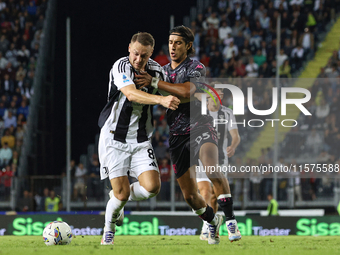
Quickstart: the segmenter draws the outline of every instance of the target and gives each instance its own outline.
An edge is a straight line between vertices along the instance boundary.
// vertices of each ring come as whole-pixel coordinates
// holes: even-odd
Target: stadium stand
[[[295,111],[295,118],[299,123],[299,127],[293,128],[286,134],[281,130],[281,142],[280,155],[285,159],[285,163],[289,164],[293,162],[297,163],[301,166],[305,163],[324,164],[333,165],[339,163],[339,153],[337,141],[339,123],[336,112],[339,106],[338,99],[340,88],[338,85],[339,70],[338,61],[339,58],[338,51],[332,51],[331,55],[329,49],[334,49],[334,45],[337,45],[339,39],[336,35],[339,31],[339,20],[327,36],[316,54],[314,59],[310,61],[299,77],[301,79],[297,87],[304,87],[309,89],[311,93],[311,100],[306,106],[313,116],[304,116],[304,114]],[[303,201],[313,200],[315,205],[321,201],[330,200],[334,195],[334,187],[338,187],[339,184],[332,174],[322,176],[324,178],[299,178],[286,184],[286,190],[290,187],[295,191],[295,198],[299,201]],[[247,155],[259,150],[263,146],[273,143],[270,132],[267,129],[253,146]],[[302,191],[299,190],[302,183]]]
[[[296,112],[288,112],[301,123],[299,127],[280,132],[280,158],[280,164],[304,164],[313,158],[315,162],[340,163],[340,119],[337,113],[340,106],[340,85],[338,81],[340,69],[340,51],[334,50],[334,39],[325,38],[326,34],[339,34],[340,23],[336,18],[340,10],[339,1],[317,1],[277,0],[273,1],[229,0],[197,0],[196,12],[191,12],[188,24],[195,34],[194,46],[196,50],[195,58],[201,61],[207,68],[207,77],[227,79],[237,85],[245,92],[251,83],[250,78],[259,78],[254,89],[254,104],[261,109],[268,109],[271,105],[272,89],[275,85],[274,79],[278,68],[283,86],[291,86],[284,78],[315,77],[308,83],[313,99],[307,107],[312,113],[312,117],[306,117]],[[39,55],[39,42],[43,36],[42,30],[46,8],[46,0],[37,1],[2,1],[6,7],[1,7],[0,58],[0,132],[1,136],[0,163],[3,169],[0,173],[0,200],[8,199],[11,182],[11,177],[15,175],[29,111],[30,98],[34,92],[32,86],[37,59]],[[73,162],[71,170],[73,194],[72,208],[104,208],[108,190],[99,181],[99,170],[97,150],[98,134],[93,143],[89,145],[87,155],[83,155],[77,163]],[[151,209],[155,207],[187,208],[179,189],[172,175],[168,150],[169,129],[166,123],[165,109],[160,106],[153,106],[155,132],[152,141],[161,171],[162,189],[159,196],[145,206]],[[327,206],[338,184],[330,175],[320,178],[304,178],[293,173],[293,179],[283,175],[278,178],[278,199],[281,207],[318,206],[317,200],[323,199]],[[240,125],[239,129],[241,143],[231,161],[234,166],[268,164],[272,163],[273,153],[273,138],[261,140],[264,133],[270,134],[265,127],[256,130]],[[230,181],[236,208],[266,207],[266,195],[272,191],[273,180],[255,174],[246,178],[232,178]],[[33,193],[34,189],[23,191],[21,206],[27,204],[30,210],[44,210],[40,203],[32,201],[43,201],[48,195]],[[276,57],[276,21],[281,14],[281,28],[280,55]],[[168,62],[166,46],[155,58],[163,64]],[[53,187],[57,194],[61,194],[65,184],[62,181]],[[230,93],[223,98],[223,105],[232,106],[232,99]],[[245,120],[253,118],[251,112],[246,111]],[[142,207],[142,202],[130,205],[138,209]],[[175,190],[174,201],[169,194],[171,189]],[[35,183],[45,183],[38,178]],[[313,201],[314,205],[303,202]],[[290,201],[292,191],[294,199]],[[332,49],[331,57],[328,49]]]
[[[340,93],[338,79],[331,83],[330,78],[338,78],[340,70],[339,51],[334,51],[328,62],[329,49],[333,49],[338,39],[330,38],[338,31],[340,24],[336,18],[340,8],[339,1],[257,1],[243,0],[229,1],[225,0],[203,1],[198,0],[196,11],[191,11],[190,18],[186,17],[184,19],[195,34],[194,46],[196,51],[194,58],[198,59],[207,67],[207,78],[225,78],[237,85],[245,92],[251,84],[250,78],[266,78],[257,80],[256,86],[252,85],[254,89],[253,102],[260,109],[269,109],[272,101],[272,89],[275,85],[276,68],[279,68],[281,86],[301,86],[286,78],[310,77],[308,86],[312,94],[312,99],[307,109],[312,111],[312,117],[305,117],[297,111],[288,111],[299,123],[299,128],[280,130],[280,164],[303,164],[313,157],[318,162],[339,163],[339,145],[336,141],[340,139],[339,130],[339,121],[335,113],[339,107],[339,97]],[[280,176],[277,180],[278,189],[277,194],[281,207],[307,206],[314,207],[323,204],[317,203],[318,199],[330,200],[338,181],[332,181],[327,175],[323,178],[307,178],[292,172],[292,176]],[[242,141],[231,161],[234,166],[249,165],[271,164],[273,156],[273,137],[261,139],[262,135],[270,132],[264,127],[255,131],[248,126],[239,125],[239,131]],[[267,194],[271,193],[273,188],[273,179],[255,175],[229,179],[236,207],[243,208],[265,207]],[[154,136],[152,142],[160,165],[163,190],[157,198],[159,202],[170,201],[169,192],[171,177],[169,154],[167,149],[169,131],[166,125],[165,109],[160,106],[154,106]],[[276,57],[276,22],[278,15],[281,15],[281,28],[280,55]],[[80,160],[88,165],[92,156],[97,154],[97,136],[94,144],[89,145],[88,154]],[[167,63],[164,53],[167,49],[166,45],[154,59]],[[181,205],[182,196],[175,183],[175,198],[177,206]],[[232,106],[231,95],[226,90],[223,105]],[[248,120],[255,116],[247,110],[243,119]],[[327,87],[321,79],[326,79]],[[320,68],[326,62],[326,68]],[[310,200],[313,204],[307,204]]]
[[[0,12],[0,82],[0,135],[1,139],[0,160],[1,169],[0,172],[0,201],[9,201],[10,189],[12,182],[12,177],[17,175],[17,169],[21,152],[21,149],[30,109],[30,99],[34,92],[32,86],[35,73],[36,62],[39,56],[40,39],[44,36],[42,32],[46,7],[46,0],[35,0],[33,1],[1,1]]]

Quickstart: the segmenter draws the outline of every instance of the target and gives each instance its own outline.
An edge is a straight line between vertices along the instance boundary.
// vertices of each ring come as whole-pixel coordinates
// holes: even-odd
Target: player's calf
[[[226,221],[232,220],[236,220],[235,219],[233,208],[233,200],[231,196],[231,194],[223,194],[218,196],[217,201],[219,205],[224,213],[226,218]]]
[[[122,226],[124,218],[124,206],[120,211],[116,221],[115,222],[116,226]],[[110,200],[113,196],[114,196],[113,191],[112,189],[109,193]]]

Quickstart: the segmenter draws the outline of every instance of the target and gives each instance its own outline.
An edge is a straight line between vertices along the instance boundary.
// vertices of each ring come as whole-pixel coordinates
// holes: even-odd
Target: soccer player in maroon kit
[[[214,213],[212,208],[206,203],[201,195],[199,195],[195,177],[191,179],[191,176],[195,176],[195,167],[199,159],[207,170],[209,166],[218,166],[218,158],[217,133],[213,126],[211,116],[201,115],[201,102],[194,97],[195,92],[203,92],[202,88],[202,84],[197,81],[205,76],[206,70],[203,64],[198,61],[188,58],[194,51],[193,47],[194,35],[190,29],[184,26],[179,26],[170,30],[169,41],[169,48],[171,63],[163,67],[166,75],[168,77],[167,81],[162,81],[145,73],[136,76],[137,80],[134,82],[141,87],[150,85],[162,92],[164,91],[176,96],[182,101],[177,110],[167,110],[167,120],[170,127],[169,148],[171,159],[176,176],[178,182],[186,201],[200,218],[209,223],[209,233],[208,244],[218,244],[220,241],[218,234],[219,229],[223,222],[223,217]],[[223,211],[226,217],[226,223],[230,241],[236,241],[241,239],[241,235],[239,231],[233,210],[233,201],[231,195],[229,184],[223,173],[214,173],[207,171],[208,178],[212,181],[219,205]]]

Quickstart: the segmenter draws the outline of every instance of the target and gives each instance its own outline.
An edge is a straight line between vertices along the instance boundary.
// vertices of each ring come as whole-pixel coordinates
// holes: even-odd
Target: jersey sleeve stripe
[[[124,72],[126,65],[129,60],[127,59],[123,59],[119,62],[118,69],[119,74],[120,73]]]

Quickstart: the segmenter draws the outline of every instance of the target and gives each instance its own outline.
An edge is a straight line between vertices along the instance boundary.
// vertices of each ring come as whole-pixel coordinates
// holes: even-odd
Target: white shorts
[[[206,172],[202,171],[197,172],[196,170],[196,181],[197,183],[206,181],[207,182],[212,183],[210,179],[207,177]],[[199,166],[202,167],[203,167],[203,165],[201,161],[199,159]],[[227,173],[224,173],[225,177],[227,177]]]
[[[206,181],[207,182],[211,183],[210,179],[209,179],[204,171],[196,171],[196,179],[197,183]],[[203,165],[201,161],[199,160],[198,159],[199,165],[200,168],[204,166]]]
[[[127,176],[129,171],[130,176],[136,178],[144,172],[152,170],[159,171],[155,155],[150,140],[142,143],[122,143],[118,141],[113,140],[112,137],[100,137],[98,149],[99,159],[101,166],[101,172],[100,170],[102,180],[108,177],[110,180],[117,177],[123,176]]]

